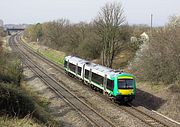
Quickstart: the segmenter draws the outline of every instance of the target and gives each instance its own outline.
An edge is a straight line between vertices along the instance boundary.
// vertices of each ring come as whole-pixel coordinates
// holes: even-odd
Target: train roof
[[[89,61],[82,59],[78,57],[72,56],[66,56],[65,59],[71,61],[69,62],[78,63],[78,66],[80,64],[84,64],[89,62]]]
[[[120,74],[122,72],[119,70],[115,70],[101,65],[97,64],[91,62],[74,56],[68,56],[66,57],[65,58],[65,59],[71,61],[69,62],[78,63],[78,65],[81,64],[86,64],[86,66],[92,69],[103,73],[107,75],[113,76],[113,77]]]
[[[114,77],[115,76],[120,74],[121,72],[122,71],[112,69],[98,64],[92,63],[88,64],[87,66],[95,70],[103,73],[104,74],[109,75]]]

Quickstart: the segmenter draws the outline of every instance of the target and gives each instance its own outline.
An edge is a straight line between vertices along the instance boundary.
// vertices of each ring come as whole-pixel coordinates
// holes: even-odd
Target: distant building
[[[143,42],[148,41],[149,41],[149,37],[144,31],[140,36],[140,37]]]
[[[0,19],[0,27],[3,27],[3,20]]]
[[[14,29],[12,28],[19,29],[24,29],[29,25],[27,24],[5,24],[4,27],[10,29]]]

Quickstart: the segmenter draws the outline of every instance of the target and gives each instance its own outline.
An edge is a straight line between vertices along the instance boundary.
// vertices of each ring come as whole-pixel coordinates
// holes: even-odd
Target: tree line
[[[178,16],[174,16],[170,17],[169,22],[165,26],[161,27],[155,27],[151,30],[147,25],[128,25],[125,17],[123,8],[120,3],[108,3],[103,7],[102,7],[95,19],[89,23],[82,22],[75,24],[66,19],[61,19],[40,24],[40,23],[32,25],[25,30],[24,35],[30,41],[39,41],[39,43],[58,50],[63,51],[68,55],[68,54],[79,56],[86,59],[92,60],[96,59],[100,60],[102,65],[104,65],[108,67],[112,67],[115,57],[122,52],[125,51],[131,52],[132,56],[128,61],[126,67],[130,68],[130,71],[141,81],[148,81],[158,83],[166,83],[171,84],[180,81],[180,54],[179,56],[180,48],[179,36],[180,34],[180,19]],[[149,36],[149,40],[143,40],[140,35],[144,32]]]
[[[135,46],[130,45],[130,38],[134,32],[132,27],[130,27],[126,21],[123,8],[120,3],[108,3],[103,7],[102,7],[100,11],[93,21],[89,23],[82,22],[75,24],[71,23],[68,19],[61,19],[40,24],[40,23],[32,25],[25,30],[24,35],[27,38],[31,41],[38,41],[42,44],[46,45],[52,48],[63,51],[67,54],[75,55],[87,59],[91,60],[95,59],[99,59],[101,60],[100,64],[108,67],[112,67],[114,59],[116,55],[124,50],[131,49],[135,48]]]

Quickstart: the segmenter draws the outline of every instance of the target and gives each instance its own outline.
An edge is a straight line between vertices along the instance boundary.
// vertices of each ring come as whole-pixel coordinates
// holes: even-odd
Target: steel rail
[[[132,105],[129,105],[129,107],[125,106],[117,106],[121,109],[127,112],[133,116],[137,118],[143,122],[147,124],[152,127],[162,126],[167,127],[176,127],[176,124],[177,126],[178,127],[179,125],[177,124],[171,122],[173,121],[168,121],[168,119],[165,120],[169,122],[168,123],[164,121],[163,122],[164,118],[161,120],[156,118],[151,114],[146,113],[143,111],[137,108]],[[28,51],[35,55],[42,60],[47,63],[49,62],[50,64],[50,66],[54,67],[65,74],[63,70],[63,66],[56,63],[52,61],[40,54],[34,51],[28,46],[22,42],[21,38],[19,36],[19,40]],[[142,116],[143,114],[144,116],[144,117]],[[137,113],[132,113],[135,112]]]
[[[24,51],[17,45],[16,45],[20,52],[19,52],[23,58],[24,63],[28,65],[33,72],[47,85],[60,97],[66,101],[69,105],[82,114],[83,114],[84,117],[90,121],[95,125],[99,127],[115,127],[115,125],[109,120],[96,111],[79,98],[66,88],[61,84],[63,83],[58,82],[51,76],[50,76],[43,70],[38,65],[34,64],[30,57],[24,53]]]

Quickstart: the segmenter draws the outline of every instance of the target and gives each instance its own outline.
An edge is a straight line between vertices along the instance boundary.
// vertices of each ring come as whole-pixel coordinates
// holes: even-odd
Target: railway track
[[[137,108],[132,105],[129,104],[128,106],[130,107],[121,106],[119,107],[130,114],[135,117],[139,119],[148,125],[152,127],[172,127],[172,124],[170,124],[166,122],[161,119],[155,118],[153,114],[152,113],[152,117],[150,114],[143,111]]]
[[[132,106],[134,105],[123,106],[116,103],[114,104],[119,108],[123,110],[129,114],[137,118],[148,125],[148,126],[155,127],[179,127],[179,125],[170,121],[169,120],[162,117],[160,117],[151,112],[148,112],[148,113],[140,109],[137,109],[139,108]],[[46,63],[50,65],[51,67],[55,68],[59,71],[64,74],[63,67],[62,65],[57,64],[54,62],[46,58],[40,54],[36,52],[35,52],[29,47],[22,42],[21,42],[26,50],[31,53],[38,57],[38,58],[42,60]],[[20,37],[20,36],[17,38],[19,42],[22,41]],[[107,99],[107,98],[105,99],[109,101],[111,101]]]
[[[110,121],[106,118],[100,114],[91,107],[84,102],[75,95],[70,91],[62,85],[62,83],[56,81],[53,77],[49,75],[40,67],[33,62],[30,57],[26,55],[22,49],[21,49],[19,45],[14,43],[13,36],[11,39],[10,37],[10,42],[13,49],[16,50],[17,53],[18,51],[22,59],[24,64],[26,64],[29,68],[31,70],[47,85],[61,98],[66,102],[73,108],[76,110],[84,117],[94,125],[92,126],[105,127],[115,127],[115,125]]]

